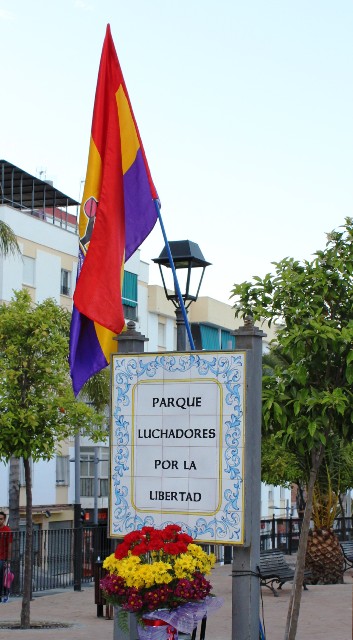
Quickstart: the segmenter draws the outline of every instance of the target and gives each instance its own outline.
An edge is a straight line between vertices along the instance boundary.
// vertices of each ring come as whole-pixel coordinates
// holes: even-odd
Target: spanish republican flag
[[[117,343],[112,338],[124,329],[124,319],[122,303],[122,286],[124,263],[141,244],[154,227],[157,217],[154,199],[158,198],[152,179],[112,38],[110,28],[108,24],[102,52],[95,99],[87,171],[79,222],[79,252],[78,269],[70,336],[70,351],[69,360],[75,396],[90,377],[109,364],[110,354],[117,351]]]

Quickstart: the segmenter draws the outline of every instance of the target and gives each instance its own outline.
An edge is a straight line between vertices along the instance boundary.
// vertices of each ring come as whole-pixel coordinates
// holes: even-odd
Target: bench
[[[353,568],[353,541],[346,541],[340,543],[344,558],[344,572],[348,569]]]
[[[261,551],[260,554],[260,567],[259,567],[260,581],[261,586],[266,586],[272,591],[274,596],[278,596],[278,594],[275,590],[274,583],[278,583],[277,590],[281,589],[282,585],[286,582],[292,581],[294,577],[294,569],[287,564],[283,553],[277,550],[271,550],[269,551]],[[305,579],[310,576],[310,571],[305,571],[304,576],[303,589],[307,590]]]

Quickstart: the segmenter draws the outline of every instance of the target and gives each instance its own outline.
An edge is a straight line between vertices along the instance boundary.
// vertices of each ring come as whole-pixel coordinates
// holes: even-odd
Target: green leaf
[[[294,414],[296,417],[299,413],[301,409],[301,405],[299,401],[295,401],[294,404],[293,408],[294,410]]]
[[[353,366],[350,366],[346,368],[346,379],[349,384],[352,384],[353,382]]]

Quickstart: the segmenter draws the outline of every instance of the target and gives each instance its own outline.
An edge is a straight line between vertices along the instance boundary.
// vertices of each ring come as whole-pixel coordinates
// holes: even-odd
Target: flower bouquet
[[[100,586],[107,601],[119,607],[125,612],[136,613],[139,623],[138,630],[141,640],[177,638],[177,630],[190,633],[200,620],[212,610],[222,605],[221,599],[210,596],[212,586],[203,574],[209,574],[216,559],[214,555],[205,553],[199,545],[195,544],[190,536],[182,532],[179,526],[171,524],[160,530],[150,527],[145,527],[127,534],[122,542],[117,547],[115,553],[107,557],[102,566],[109,572],[101,581]]]

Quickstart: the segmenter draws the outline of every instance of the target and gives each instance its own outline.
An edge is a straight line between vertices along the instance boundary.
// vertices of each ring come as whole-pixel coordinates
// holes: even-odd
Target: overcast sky
[[[33,174],[53,180],[56,187],[79,200],[86,169],[93,105],[100,57],[106,26],[109,22],[156,188],[162,203],[162,214],[169,240],[188,239],[198,243],[206,259],[212,263],[205,275],[201,293],[227,302],[233,284],[270,271],[272,262],[289,255],[298,259],[309,258],[314,251],[325,246],[325,233],[343,224],[345,216],[352,216],[353,168],[353,3],[343,0],[145,0],[0,0],[1,97],[0,102],[0,156]],[[160,254],[164,242],[157,226],[141,249],[142,258],[148,261]],[[154,265],[150,270],[151,282],[160,282]]]

